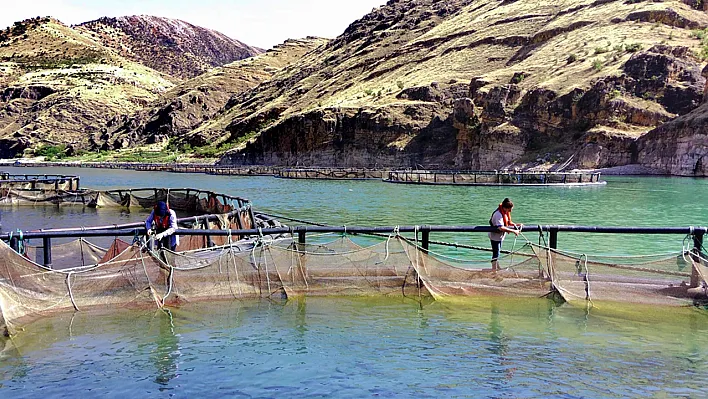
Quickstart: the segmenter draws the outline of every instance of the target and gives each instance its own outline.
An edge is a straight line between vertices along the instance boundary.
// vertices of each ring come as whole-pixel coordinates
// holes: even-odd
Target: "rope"
[[[237,264],[235,256],[234,251],[231,229],[229,227],[228,232],[229,254],[230,254],[232,263],[233,263],[234,269],[239,290],[239,295],[243,297],[243,294],[239,276]],[[221,261],[219,266],[221,274]]]
[[[388,237],[388,238],[385,243],[385,258],[380,262],[376,262],[375,265],[377,265],[385,263],[388,259],[390,255],[389,249],[389,245],[390,241],[393,237],[398,237],[400,236],[399,232],[400,226],[395,226],[392,232]],[[394,266],[394,270],[397,274],[398,272],[395,263]]]
[[[576,262],[576,266],[578,269],[578,276],[581,276],[581,272],[580,267],[582,260],[585,259],[583,264],[585,269],[585,274],[582,276],[585,283],[585,287],[586,299],[588,301],[592,304],[591,296],[590,294],[590,290],[589,271],[587,263],[588,263],[588,258],[586,254],[582,254],[580,259]]]
[[[70,271],[67,275],[66,280],[66,284],[68,288],[68,291],[70,296],[71,302],[76,311],[80,311],[77,305],[76,304],[73,294],[71,286],[71,276],[75,273],[71,272]]]
[[[513,264],[513,256],[514,250],[516,246],[516,243],[518,239],[518,234],[516,234],[514,239],[512,247],[510,261],[509,266],[510,268]],[[519,230],[519,234],[522,234],[521,231],[523,227],[523,225],[522,225],[517,229]],[[521,236],[528,241],[530,241],[525,236]]]
[[[261,256],[264,260],[265,269],[267,281],[268,288],[268,292],[271,293],[271,285],[268,268],[267,260],[265,256],[263,256],[264,247],[265,243],[264,244],[262,232],[260,228],[258,228],[259,236],[253,246],[251,253],[252,263],[257,270],[260,269],[260,263],[256,261],[255,254],[256,248],[261,247]]]
[[[278,219],[288,220],[291,221],[305,224],[309,225],[326,227],[328,225],[315,222],[304,220],[292,218],[280,215],[271,214],[260,212],[258,214],[267,216],[272,217]]]

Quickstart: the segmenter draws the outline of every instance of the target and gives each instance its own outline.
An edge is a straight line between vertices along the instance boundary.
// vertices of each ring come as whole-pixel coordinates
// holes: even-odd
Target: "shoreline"
[[[347,170],[386,173],[392,171],[416,171],[409,168],[376,168],[354,167],[326,167],[318,166],[304,167],[253,165],[245,166],[221,166],[214,163],[147,163],[125,162],[91,162],[75,161],[61,162],[25,159],[13,159],[11,160],[0,160],[0,166],[15,167],[63,167],[136,170],[141,171],[160,171],[176,173],[206,173],[230,175],[277,175],[280,170],[287,169],[332,170]],[[515,173],[598,173],[605,176],[674,177],[695,177],[697,176],[672,175],[647,167],[637,164],[625,165],[605,168],[589,169],[576,169],[568,171],[534,170],[535,169],[499,170],[498,172]],[[444,172],[470,172],[461,170],[444,170]],[[443,172],[443,170],[428,170],[432,172]],[[491,170],[478,172],[497,172]]]

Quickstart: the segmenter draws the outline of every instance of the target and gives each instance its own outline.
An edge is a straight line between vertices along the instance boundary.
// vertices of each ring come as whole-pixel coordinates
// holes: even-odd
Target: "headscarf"
[[[162,217],[164,217],[168,215],[169,209],[165,201],[158,201],[156,205],[155,206],[154,211],[155,215]]]

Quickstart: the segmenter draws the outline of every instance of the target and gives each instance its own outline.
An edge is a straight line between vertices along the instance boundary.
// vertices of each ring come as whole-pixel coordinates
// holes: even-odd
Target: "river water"
[[[309,298],[282,302],[242,301],[187,305],[167,312],[118,311],[100,315],[80,312],[39,320],[10,341],[0,356],[0,397],[144,397],[393,397],[584,398],[665,397],[696,398],[708,395],[708,310],[640,307],[583,309],[546,300],[476,299],[421,304],[402,298]],[[15,174],[80,174],[82,186],[100,189],[139,187],[199,188],[249,198],[258,211],[334,225],[358,226],[433,225],[486,225],[492,211],[505,196],[515,201],[513,220],[527,224],[568,224],[614,226],[708,226],[708,180],[678,178],[608,177],[605,187],[561,188],[408,186],[371,181],[315,181],[68,168],[3,168]],[[100,225],[142,220],[146,214],[63,207],[1,209],[3,230]],[[568,233],[559,236],[559,247],[593,254],[655,254],[681,251],[684,236],[626,236]],[[484,234],[432,235],[437,240],[488,246]],[[505,249],[540,238],[530,232],[516,242],[507,238]]]

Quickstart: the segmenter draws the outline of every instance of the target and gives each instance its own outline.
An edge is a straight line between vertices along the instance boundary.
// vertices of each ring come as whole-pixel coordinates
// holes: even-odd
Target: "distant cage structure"
[[[80,189],[80,177],[71,175],[26,174],[18,175],[4,172],[0,172],[0,189],[4,190],[9,189],[36,190],[62,190],[71,191]]]
[[[279,170],[275,177],[294,179],[313,179],[336,180],[364,180],[373,179],[380,180],[384,178],[387,172],[380,170],[364,168],[285,168]]]
[[[384,181],[392,183],[412,184],[490,186],[508,185],[531,186],[593,186],[607,184],[601,178],[601,173],[575,172],[541,172],[497,171],[439,171],[417,170],[403,170],[401,171],[390,171]]]

